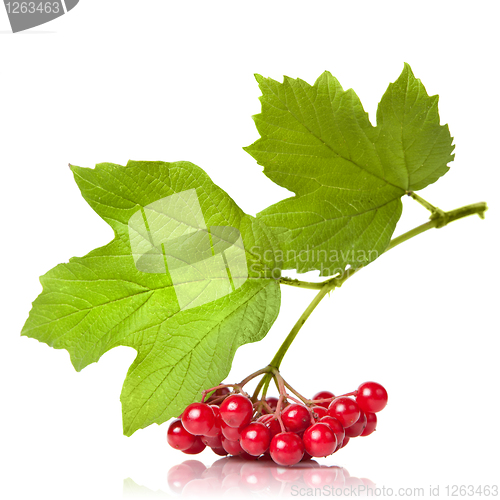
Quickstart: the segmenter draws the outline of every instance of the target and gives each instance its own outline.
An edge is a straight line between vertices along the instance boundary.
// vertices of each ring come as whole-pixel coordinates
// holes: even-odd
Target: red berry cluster
[[[354,392],[338,397],[327,391],[318,392],[306,405],[282,394],[279,399],[272,397],[253,403],[245,394],[229,392],[228,388],[217,389],[207,402],[193,403],[186,408],[181,417],[170,424],[167,437],[170,446],[189,454],[199,454],[207,446],[220,456],[231,455],[249,459],[261,457],[270,458],[279,465],[293,465],[305,459],[328,456],[342,448],[354,437],[371,435],[377,424],[377,413],[386,406],[388,398],[385,388],[376,382],[365,382]],[[288,398],[298,402],[289,403]]]

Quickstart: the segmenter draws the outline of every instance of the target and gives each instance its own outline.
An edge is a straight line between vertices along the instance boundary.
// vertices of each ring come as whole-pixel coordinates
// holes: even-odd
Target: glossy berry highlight
[[[185,450],[189,448],[194,444],[195,440],[195,436],[190,433],[184,428],[180,419],[175,419],[170,425],[167,432],[167,440],[170,446],[181,451]]]
[[[243,450],[253,456],[260,456],[268,450],[271,439],[271,431],[266,425],[260,422],[254,422],[243,428],[240,437],[240,444]]]
[[[388,395],[386,389],[381,385],[375,382],[365,382],[359,386],[357,393],[356,400],[359,406],[364,412],[375,413],[384,409],[388,401]]]
[[[360,415],[360,409],[356,401],[353,400],[348,397],[338,397],[331,402],[328,409],[328,415],[338,419],[345,429],[346,428],[354,424],[358,419]]]
[[[235,394],[227,397],[220,405],[220,416],[227,425],[231,427],[238,428],[248,424],[251,420],[253,412],[253,406],[251,400],[240,394]]]
[[[270,444],[270,454],[274,462],[275,462],[279,465],[294,465],[300,462],[304,455],[304,445],[301,438],[296,434],[292,432],[283,432],[285,433],[280,433],[274,436]]]
[[[304,431],[311,423],[311,415],[308,409],[304,405],[296,404],[290,404],[282,413],[282,420],[287,430],[288,431],[298,433]]]
[[[330,426],[325,423],[318,422],[309,427],[304,433],[302,438],[306,452],[313,457],[325,457],[333,453],[337,446],[337,440],[335,435]]]
[[[215,416],[210,406],[204,403],[192,403],[184,411],[181,418],[184,428],[190,433],[194,435],[205,435],[211,431],[215,424]]]

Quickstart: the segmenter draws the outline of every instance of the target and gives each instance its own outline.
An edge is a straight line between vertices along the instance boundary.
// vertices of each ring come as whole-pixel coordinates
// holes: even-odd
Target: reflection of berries
[[[190,404],[184,411],[180,419],[173,420],[168,429],[167,440],[171,446],[187,454],[198,454],[208,447],[219,456],[232,455],[245,460],[272,460],[280,465],[291,465],[316,457],[324,457],[336,452],[348,444],[351,438],[371,435],[377,426],[377,412],[384,408],[387,402],[387,393],[381,385],[373,382],[367,382],[360,385],[358,390],[335,398],[330,391],[320,391],[313,400],[307,400],[298,395],[303,400],[303,404],[286,393],[286,388],[281,385],[279,398],[268,397],[254,403],[242,392],[228,392],[225,386],[208,390],[203,394],[213,394],[204,402]],[[249,466],[249,482],[258,470]]]
[[[307,487],[315,491],[319,488],[335,489],[335,496],[352,496],[353,487],[365,486],[375,490],[376,485],[368,479],[351,476],[347,470],[338,466],[320,465],[314,461],[294,467],[287,467],[266,462],[271,457],[267,454],[262,456],[259,460],[246,461],[227,457],[215,461],[211,466],[206,468],[202,463],[195,460],[186,460],[181,464],[173,466],[168,472],[167,477],[170,492],[174,493],[183,498],[187,496],[199,498],[213,497],[222,498],[247,498],[250,492],[250,498],[278,498],[294,496],[294,490],[298,491]]]

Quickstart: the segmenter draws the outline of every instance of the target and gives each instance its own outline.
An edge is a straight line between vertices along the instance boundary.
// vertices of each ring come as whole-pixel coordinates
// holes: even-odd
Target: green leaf
[[[447,126],[439,125],[438,96],[429,97],[420,81],[416,79],[406,63],[397,81],[389,86],[378,107],[376,128],[371,124],[358,97],[352,89],[344,91],[337,80],[328,72],[323,73],[312,86],[299,79],[285,78],[283,83],[257,75],[261,92],[262,113],[253,117],[261,138],[245,149],[264,167],[264,172],[271,180],[293,192],[295,196],[281,201],[260,212],[257,217],[274,230],[281,244],[285,269],[296,269],[300,272],[319,270],[321,276],[333,275],[349,266],[356,268],[371,262],[386,249],[402,211],[401,197],[408,192],[426,187],[448,171],[447,163],[453,160],[452,140]]]
[[[213,183],[201,169],[190,163],[130,162],[126,167],[110,164],[100,164],[94,169],[71,167],[83,196],[91,206],[115,231],[114,241],[83,256],[57,266],[40,278],[44,290],[35,301],[22,333],[58,349],[67,349],[76,371],[96,361],[107,351],[116,346],[131,346],[139,353],[127,373],[121,396],[124,432],[127,436],[153,423],[161,423],[181,413],[186,405],[199,398],[202,390],[216,385],[228,375],[236,349],[242,344],[262,340],[278,315],[280,299],[278,279],[280,263],[273,260],[278,246],[272,232],[256,219],[243,213],[229,196]]]

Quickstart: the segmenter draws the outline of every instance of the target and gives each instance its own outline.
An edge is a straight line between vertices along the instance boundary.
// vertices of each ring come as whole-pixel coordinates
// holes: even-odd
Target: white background
[[[78,374],[73,370],[67,353],[18,335],[34,299],[42,291],[37,277],[73,255],[80,256],[112,239],[112,231],[81,198],[67,163],[90,167],[101,161],[124,163],[128,160],[189,160],[199,165],[251,215],[288,195],[266,178],[254,160],[240,148],[259,138],[250,115],[260,112],[255,72],[281,80],[284,74],[313,82],[324,69],[331,71],[345,88],[354,87],[374,123],[376,106],[388,83],[396,79],[407,61],[431,94],[439,93],[441,123],[448,123],[456,145],[456,158],[446,176],[420,194],[445,210],[484,200],[490,205],[484,222],[475,216],[427,233],[386,254],[319,305],[281,365],[284,376],[306,395],[326,388],[338,393],[350,391],[366,380],[377,380],[387,387],[391,401],[379,418],[379,430],[369,438],[358,438],[345,449],[320,463],[343,465],[353,476],[369,478],[381,487],[420,486],[462,484],[498,484],[499,415],[498,324],[499,163],[498,158],[498,35],[495,2],[417,2],[257,1],[247,2],[84,0],[64,17],[28,32],[12,35],[5,12],[0,11],[0,116],[2,312],[1,408],[2,497],[7,498],[122,498],[123,479],[130,478],[137,484],[170,495],[166,479],[168,468],[189,458],[166,447],[167,424],[155,425],[128,438],[122,435],[119,393],[135,351],[118,347]],[[266,364],[315,292],[284,287],[281,314],[264,341],[239,348],[230,377],[232,382]],[[412,200],[406,200],[397,234],[426,221],[429,214]],[[217,458],[208,451],[197,457],[208,466]]]

